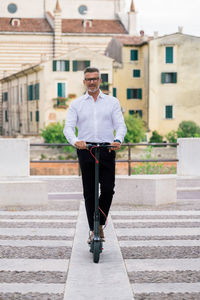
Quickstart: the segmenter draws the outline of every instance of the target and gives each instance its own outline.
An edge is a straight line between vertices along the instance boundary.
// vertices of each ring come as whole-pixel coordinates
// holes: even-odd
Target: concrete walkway
[[[74,243],[69,268],[64,300],[74,299],[79,300],[91,299],[100,300],[106,299],[125,300],[132,300],[133,296],[127,273],[116,236],[111,219],[110,218],[106,230],[106,241],[104,244],[104,250],[100,256],[100,260],[98,264],[93,263],[93,258],[92,253],[89,252],[89,248],[86,242],[87,238],[88,228],[83,201],[81,204]]]

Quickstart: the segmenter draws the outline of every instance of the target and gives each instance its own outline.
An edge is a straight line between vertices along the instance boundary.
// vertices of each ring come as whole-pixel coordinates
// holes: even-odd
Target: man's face
[[[99,76],[99,73],[98,72],[88,73],[90,72],[86,73],[85,74],[85,78],[83,82],[86,87],[88,92],[92,93],[96,93],[94,92],[98,91],[100,85],[102,81]]]

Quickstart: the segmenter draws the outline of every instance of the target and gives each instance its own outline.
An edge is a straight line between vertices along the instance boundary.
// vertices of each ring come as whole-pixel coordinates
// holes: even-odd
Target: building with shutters
[[[200,38],[183,34],[180,27],[180,32],[173,34],[160,37],[156,36],[153,38],[145,36],[141,31],[141,36],[129,37],[114,37],[109,44],[106,50],[106,55],[114,59],[113,72],[113,94],[119,98],[122,106],[123,112],[130,114],[138,114],[145,122],[147,126],[147,131],[151,132],[157,130],[160,134],[165,135],[172,130],[177,130],[179,124],[184,120],[193,120],[200,126],[200,88],[199,84],[200,64]]]
[[[70,51],[79,47],[85,47],[97,53],[103,54],[109,42],[113,36],[124,35],[136,35],[136,15],[133,0],[131,4],[131,9],[128,13],[125,8],[126,0],[36,0],[32,1],[24,0],[1,0],[0,9],[0,79],[9,75],[15,73],[49,59],[63,55]],[[2,94],[0,85],[0,135],[2,127]]]
[[[86,48],[78,48],[67,53],[67,54],[33,66],[1,79],[3,100],[3,134],[6,136],[39,134],[40,130],[51,123],[61,122],[65,120],[67,108],[73,99],[80,96],[85,92],[83,84],[83,70],[88,66],[95,66],[100,69],[103,82],[102,89],[105,93],[109,93],[112,88],[112,68],[113,60],[103,55],[91,51]]]
[[[191,120],[195,122],[200,126],[200,87],[199,83],[200,75],[200,37],[197,37],[183,34],[180,27],[180,31],[174,34],[158,37],[149,41],[149,107],[148,111],[149,117],[149,127],[151,131],[156,130],[163,135],[167,134],[170,130],[177,130],[179,124],[184,120]]]
[[[106,50],[106,55],[114,59],[113,74],[113,94],[119,98],[121,103],[122,109],[125,114],[137,114],[144,120],[146,125],[148,124],[148,101],[149,91],[148,87],[149,81],[149,43],[150,37],[145,36],[142,31],[141,36],[125,37],[116,37],[112,39],[108,46]]]

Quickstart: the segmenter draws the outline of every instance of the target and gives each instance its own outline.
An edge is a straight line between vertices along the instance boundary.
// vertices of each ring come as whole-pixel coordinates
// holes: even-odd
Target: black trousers
[[[110,151],[105,148],[100,148],[99,173],[100,192],[99,201],[99,205],[100,209],[105,213],[103,214],[100,210],[100,225],[104,225],[106,220],[104,214],[108,217],[109,210],[111,205],[114,192],[115,178],[115,151],[108,152]],[[77,150],[78,157],[82,175],[83,191],[85,202],[86,211],[90,230],[94,230],[94,221],[95,199],[95,160],[92,156],[89,150]]]

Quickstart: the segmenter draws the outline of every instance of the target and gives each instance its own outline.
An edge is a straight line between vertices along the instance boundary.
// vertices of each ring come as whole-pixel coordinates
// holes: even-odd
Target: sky
[[[178,31],[178,26],[183,27],[183,33],[192,35],[200,37],[200,0],[134,0],[135,7],[137,14],[137,28],[138,32],[142,29],[148,35],[153,35],[156,30],[160,36],[162,35],[174,33]],[[126,0],[128,9],[130,6],[130,0]]]

